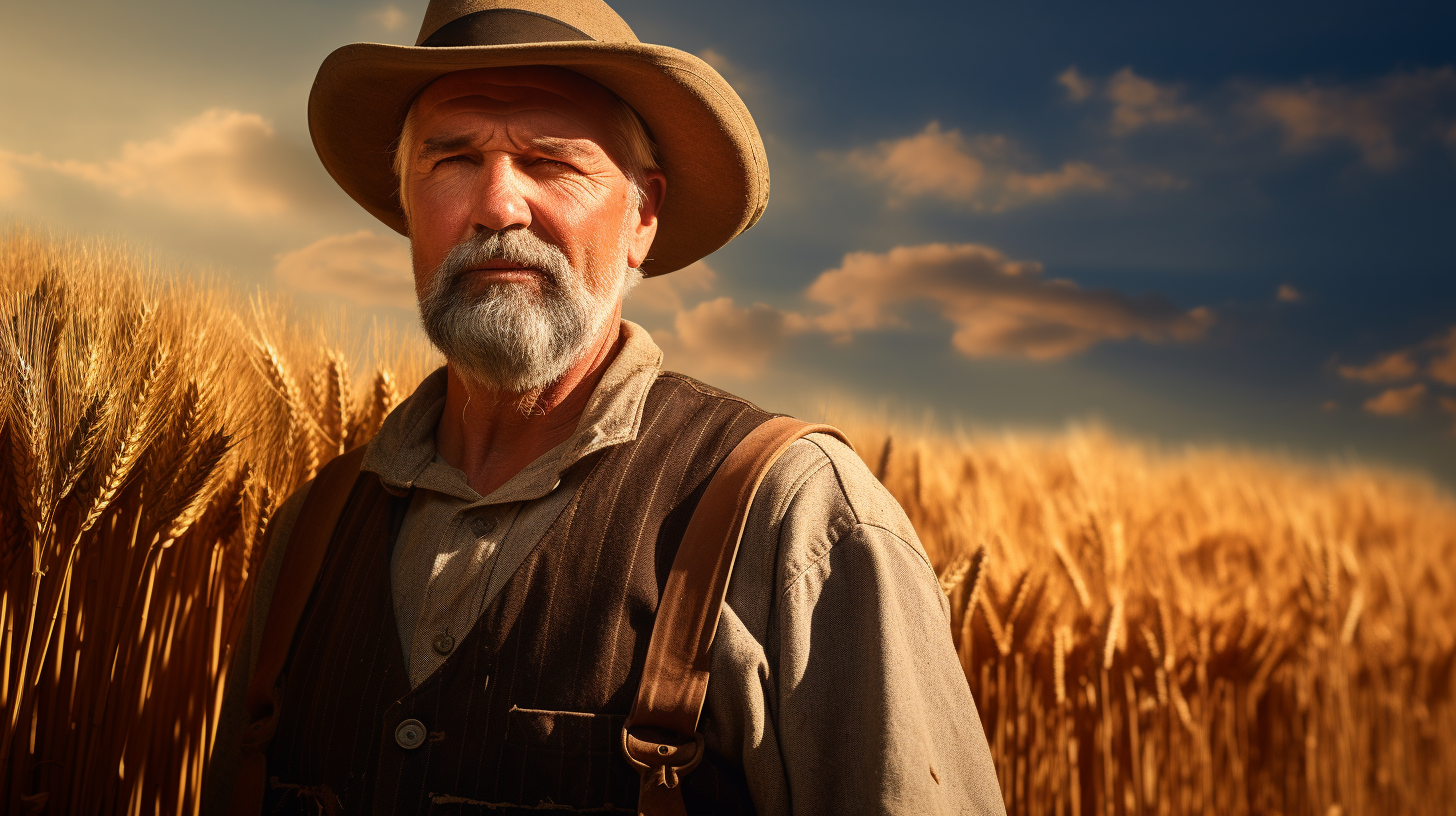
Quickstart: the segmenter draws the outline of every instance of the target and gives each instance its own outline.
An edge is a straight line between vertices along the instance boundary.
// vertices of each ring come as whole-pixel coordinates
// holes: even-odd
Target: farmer
[[[907,516],[846,444],[827,432],[794,441],[771,467],[751,504],[707,659],[706,703],[680,734],[630,729],[656,619],[675,598],[666,577],[707,484],[732,449],[772,416],[733,396],[660,367],[661,353],[645,330],[620,318],[623,299],[640,279],[677,271],[719,248],[759,219],[769,194],[765,151],[751,116],[731,87],[707,64],[680,50],[642,43],[602,0],[431,0],[416,47],[349,44],[324,60],[309,100],[310,131],[325,168],[362,207],[410,239],[422,327],[447,361],[400,404],[362,453],[341,457],[284,504],[274,518],[207,785],[208,810],[217,813],[481,813],[541,808],[605,812],[649,812],[805,814],[1004,812],[985,737],[949,636],[947,603]]]

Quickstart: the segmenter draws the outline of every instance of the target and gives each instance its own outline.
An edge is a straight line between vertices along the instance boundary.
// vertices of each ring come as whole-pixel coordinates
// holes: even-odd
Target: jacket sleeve
[[[712,738],[743,761],[749,786],[761,813],[824,814],[973,814],[1003,816],[1005,810],[982,724],[950,638],[948,607],[935,574],[905,514],[854,453],[833,438],[816,436],[800,442],[772,471],[752,509],[732,581],[747,580],[735,592],[730,582],[730,611],[721,624],[708,705],[715,706]],[[756,597],[748,581],[763,580],[773,591]],[[715,690],[721,664],[725,683]]]
[[[937,581],[913,544],[882,527],[858,523],[791,583],[781,598],[779,665],[780,742],[795,814],[1004,814],[1004,806],[977,709],[951,645],[948,617]]]

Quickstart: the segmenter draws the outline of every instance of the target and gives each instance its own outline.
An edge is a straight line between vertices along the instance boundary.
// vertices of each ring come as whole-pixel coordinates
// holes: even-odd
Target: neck
[[[620,341],[620,305],[578,363],[538,394],[526,395],[496,391],[462,377],[454,366],[447,363],[448,386],[444,410],[436,429],[436,447],[444,461],[464,472],[471,487],[482,496],[489,495],[532,462],[571,436],[598,382],[619,349]],[[530,404],[530,410],[522,410],[523,400]]]

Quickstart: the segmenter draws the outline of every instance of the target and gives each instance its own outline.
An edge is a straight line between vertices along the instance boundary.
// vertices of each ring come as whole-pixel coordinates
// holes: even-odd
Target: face
[[[665,185],[661,172],[648,173],[640,199],[619,160],[612,125],[618,102],[608,91],[589,80],[558,68],[479,69],[447,75],[428,87],[416,103],[414,133],[406,160],[403,191],[408,200],[416,285],[427,334],[462,373],[502,390],[524,393],[551,383],[569,368],[617,314],[626,271],[642,264],[654,236]]]

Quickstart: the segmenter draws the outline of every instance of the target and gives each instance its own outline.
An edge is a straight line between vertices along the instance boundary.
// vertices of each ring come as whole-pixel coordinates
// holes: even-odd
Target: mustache
[[[543,274],[545,286],[556,289],[576,285],[578,276],[570,262],[561,250],[523,227],[514,227],[505,230],[480,232],[451,248],[436,270],[435,279],[437,286],[449,286],[460,280],[464,273],[475,267],[491,261],[503,261],[531,268]]]

